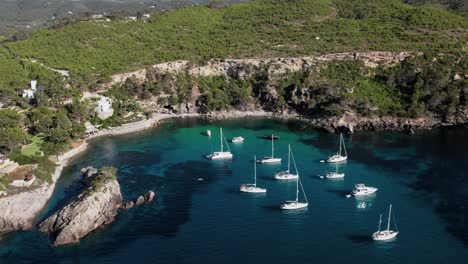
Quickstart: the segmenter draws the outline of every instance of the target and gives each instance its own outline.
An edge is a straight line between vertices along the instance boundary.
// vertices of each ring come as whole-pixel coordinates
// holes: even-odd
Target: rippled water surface
[[[80,244],[56,248],[52,246],[47,236],[34,230],[7,235],[0,243],[0,263],[267,263],[312,263],[316,262],[331,263],[357,262],[362,263],[462,263],[468,258],[467,217],[468,185],[466,181],[468,168],[468,137],[466,128],[442,129],[418,133],[412,136],[398,133],[359,133],[345,138],[350,159],[338,167],[347,174],[343,180],[324,180],[317,177],[336,167],[319,161],[334,151],[338,142],[337,135],[323,133],[298,122],[256,119],[209,122],[196,119],[167,120],[154,130],[118,137],[95,138],[88,150],[77,158],[64,171],[52,200],[41,219],[46,217],[62,206],[81,190],[79,169],[85,166],[115,166],[119,168],[118,177],[125,200],[133,199],[150,189],[157,192],[157,202],[121,212],[114,223],[87,236]],[[292,147],[309,203],[307,210],[285,212],[278,209],[283,200],[295,198],[295,182],[278,182],[273,179],[274,172],[286,167],[288,142]],[[269,189],[266,195],[252,195],[238,192],[239,185],[253,180],[253,155],[261,156],[270,154],[271,142],[256,136],[273,132],[281,136],[281,140],[275,141],[277,154],[283,157],[283,165],[257,165],[258,185]],[[393,204],[397,223],[400,233],[395,241],[375,243],[369,237],[376,230],[379,213],[386,215],[389,203]],[[209,161],[202,157],[219,147],[218,126],[223,126],[226,137],[244,136],[244,144],[229,144],[234,156],[234,161]],[[374,196],[359,199],[344,197],[359,182],[380,188]],[[200,133],[210,128],[213,133],[211,139]]]

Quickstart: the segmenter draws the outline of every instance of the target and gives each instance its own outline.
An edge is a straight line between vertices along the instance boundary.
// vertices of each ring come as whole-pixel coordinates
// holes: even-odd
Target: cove
[[[355,261],[366,263],[462,263],[468,258],[466,214],[468,164],[465,153],[468,148],[467,128],[446,128],[418,132],[412,136],[394,132],[364,132],[344,136],[350,160],[338,166],[347,174],[343,180],[323,180],[316,176],[335,169],[333,165],[318,162],[337,149],[338,136],[313,129],[303,122],[258,118],[217,121],[211,121],[195,118],[165,120],[155,129],[127,135],[94,139],[87,150],[75,158],[63,172],[53,197],[40,219],[44,219],[73,198],[81,189],[79,169],[85,166],[114,166],[119,169],[118,176],[124,197],[129,200],[150,189],[158,193],[156,202],[127,211],[122,211],[114,223],[84,238],[80,244],[62,247],[52,247],[47,236],[35,230],[10,234],[0,240],[0,263],[138,263],[142,262],[173,263],[284,263],[288,262],[307,263],[317,262],[336,263]],[[309,207],[306,211],[284,212],[279,210],[280,202],[294,198],[295,182],[275,182],[272,174],[286,167],[287,144],[291,144],[302,181],[309,200]],[[271,154],[271,142],[257,136],[274,133],[282,138],[275,142],[275,153],[283,158],[282,165],[257,165],[258,184],[268,189],[267,195],[244,194],[238,191],[239,185],[251,181],[253,173],[252,155],[262,156]],[[394,242],[376,243],[369,238],[376,229],[379,213],[386,214],[389,202],[393,205],[400,234]],[[226,137],[243,136],[246,142],[230,146],[235,158],[231,161],[209,161],[203,156],[219,148],[218,129],[222,125]],[[380,188],[375,197],[357,199],[344,197],[359,182]],[[211,139],[201,134],[209,128],[213,133]]]

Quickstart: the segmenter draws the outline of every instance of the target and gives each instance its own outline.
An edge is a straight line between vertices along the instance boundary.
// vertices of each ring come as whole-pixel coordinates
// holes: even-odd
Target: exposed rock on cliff
[[[374,68],[380,65],[385,66],[392,66],[402,61],[411,55],[411,53],[405,52],[395,52],[373,51],[375,52],[355,53],[351,52],[345,53],[335,53],[312,57],[284,58],[235,59],[226,59],[210,60],[207,65],[201,66],[193,65],[188,62],[183,60],[158,64],[152,66],[149,68],[164,72],[176,73],[187,72],[194,76],[219,76],[223,75],[235,78],[245,79],[250,77],[258,71],[260,67],[268,66],[268,76],[283,74],[287,72],[303,71],[322,63],[330,61],[362,61],[366,67]],[[127,79],[132,77],[142,84],[147,78],[147,70],[143,69],[137,71],[112,75],[112,81],[106,85],[110,88],[113,84],[122,83]]]
[[[23,192],[0,199],[0,232],[4,232],[22,230],[27,230],[31,228],[37,216],[42,210],[45,204],[46,204],[53,192],[53,188],[49,185],[44,183],[41,187],[27,192]]]
[[[54,245],[60,245],[79,242],[80,239],[99,227],[110,223],[115,219],[118,209],[122,203],[123,199],[120,191],[120,187],[115,176],[116,168],[105,167],[100,169],[98,174],[95,175],[90,185],[79,196],[57,212],[52,215],[39,225],[41,231],[50,233],[54,241]]]

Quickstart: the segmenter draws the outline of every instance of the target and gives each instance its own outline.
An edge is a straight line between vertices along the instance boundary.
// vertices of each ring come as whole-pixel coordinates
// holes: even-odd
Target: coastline
[[[86,138],[81,144],[62,154],[57,157],[57,166],[53,174],[51,184],[43,183],[40,187],[22,192],[13,195],[0,198],[0,212],[3,212],[0,216],[0,233],[4,233],[28,230],[32,229],[39,215],[43,212],[54,193],[56,184],[61,175],[63,170],[75,156],[85,151],[89,145],[88,140],[103,136],[110,136],[127,134],[141,131],[155,127],[161,120],[172,118],[198,117],[217,118],[237,118],[251,116],[274,116],[273,113],[262,111],[250,111],[246,112],[238,111],[231,111],[229,112],[223,112],[207,115],[197,113],[175,114],[164,114],[158,113],[147,119],[137,122],[124,124],[120,126],[102,130],[97,133]]]
[[[31,229],[41,212],[45,209],[55,190],[56,183],[60,177],[63,170],[68,164],[70,160],[87,149],[89,140],[99,137],[106,136],[112,136],[128,134],[141,131],[152,128],[158,125],[160,121],[171,118],[199,117],[217,120],[224,119],[231,119],[247,117],[273,117],[283,119],[294,119],[303,121],[329,132],[344,131],[351,132],[365,130],[383,130],[410,131],[413,129],[428,129],[442,125],[434,119],[424,119],[382,118],[370,118],[358,117],[350,113],[345,113],[343,116],[319,119],[308,118],[296,113],[277,113],[260,110],[252,111],[220,111],[206,114],[194,113],[173,114],[155,113],[149,118],[144,120],[102,130],[95,134],[85,138],[81,144],[61,155],[57,156],[57,166],[52,176],[52,184],[43,183],[40,187],[9,196],[0,198],[0,228],[0,232],[7,232],[25,230]]]

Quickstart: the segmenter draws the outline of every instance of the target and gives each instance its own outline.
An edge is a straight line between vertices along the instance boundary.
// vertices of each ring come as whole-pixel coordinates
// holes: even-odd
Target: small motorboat
[[[355,188],[351,193],[352,195],[357,196],[367,195],[375,193],[378,189],[378,188],[367,186],[366,186],[363,184],[357,184],[356,183]]]
[[[244,138],[240,136],[239,137],[235,137],[231,139],[231,142],[234,143],[240,143],[244,142]]]
[[[211,136],[211,130],[208,130],[204,133],[208,136]]]

